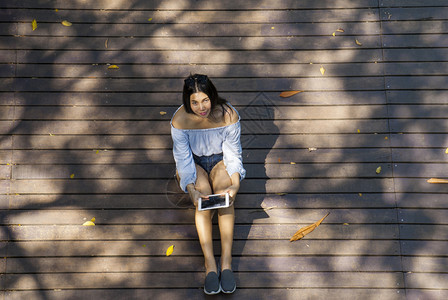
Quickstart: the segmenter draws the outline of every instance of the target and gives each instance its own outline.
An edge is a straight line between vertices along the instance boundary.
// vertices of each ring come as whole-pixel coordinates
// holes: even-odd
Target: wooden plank
[[[399,242],[395,240],[379,240],[374,243],[368,240],[314,240],[309,239],[296,243],[292,243],[287,240],[258,240],[235,240],[233,244],[233,256],[257,256],[264,255],[273,256],[308,255],[319,256],[324,255],[349,256],[356,255],[395,256],[400,254]],[[145,256],[151,255],[165,256],[166,250],[174,241],[152,241],[147,239],[139,241],[105,241],[101,242],[95,241],[39,241],[9,242],[6,257],[67,256]],[[176,241],[174,254],[170,257],[176,257],[178,251],[185,255],[202,256],[202,252],[198,241]],[[217,240],[214,244],[214,255],[221,255]]]
[[[403,270],[406,272],[430,273],[446,273],[446,267],[448,264],[448,257],[409,257],[405,256],[403,259]]]
[[[446,4],[444,1],[436,0],[430,0],[423,2],[421,2],[417,0],[380,0],[380,5],[386,7],[410,7],[415,6],[419,7],[423,6],[446,6]],[[436,8],[439,9],[439,7]]]
[[[434,274],[430,273],[405,273],[406,287],[413,289],[441,289],[446,290],[446,283],[448,280],[448,274],[444,273],[438,273]]]
[[[446,97],[448,97],[448,92],[441,90],[419,90],[415,91],[388,91],[386,92],[388,100],[392,104],[407,104],[405,103],[414,104],[442,104],[446,103]]]
[[[446,19],[447,8],[440,6],[440,1],[436,8],[432,7],[424,7],[426,3],[424,4],[420,3],[419,7],[402,7],[396,8],[392,7],[386,8],[380,8],[380,16],[383,21],[392,21],[397,20],[401,21],[412,20],[423,22],[424,21],[438,20],[442,20]]]
[[[251,141],[243,144],[244,149],[262,148],[268,145],[273,149],[278,148],[293,148],[297,149],[309,147],[324,148],[382,148],[389,147],[393,142],[395,147],[412,144],[416,144],[421,145],[420,141],[429,141],[432,146],[442,147],[445,145],[443,141],[443,135],[417,135],[414,140],[413,136],[403,135],[394,135],[389,139],[388,134],[362,134],[302,135],[285,134],[277,135],[249,136],[243,133],[242,138]],[[103,150],[138,149],[171,149],[172,145],[172,139],[170,135],[159,135],[157,139],[151,136],[133,135],[110,135],[102,136],[68,135],[53,136],[41,135],[16,135],[14,138],[14,148],[22,150],[53,150],[64,149],[69,150],[80,149],[89,150],[87,149],[99,150],[99,154]],[[0,149],[12,149],[11,143],[6,141],[0,141]]]
[[[444,21],[429,21],[417,20],[415,21],[398,21],[382,22],[383,34],[434,34],[438,33],[441,34],[448,33],[448,28]],[[393,15],[391,15],[392,20]]]
[[[84,222],[94,217],[96,218],[95,225],[140,224],[163,224],[170,220],[176,220],[176,224],[193,224],[194,220],[194,210],[164,209],[155,210],[151,209],[145,210],[138,209],[118,210],[95,210],[89,211],[76,209],[63,211],[55,210],[41,210],[37,211],[29,210],[22,210],[15,212],[1,213],[6,216],[2,219],[3,224],[14,224],[21,228],[24,225],[44,224],[51,225],[79,225],[81,231],[99,231],[100,226],[91,227],[87,226],[81,226]],[[260,215],[268,216],[264,218],[257,218],[256,210],[246,209],[239,209],[235,221],[237,223],[278,224],[303,224],[314,223],[325,215],[328,211],[324,209],[311,209],[307,210],[303,209],[276,209],[267,210]],[[332,209],[330,214],[326,220],[327,224],[335,223],[340,224],[342,230],[351,230],[343,228],[343,223],[356,224],[364,224],[389,223],[393,224],[397,222],[396,210],[392,209]],[[298,230],[292,230],[288,237]]]
[[[34,93],[17,93],[16,100],[16,106],[26,105],[30,107],[37,105],[73,105],[96,106],[111,106],[118,105],[131,107],[134,106],[165,106],[172,105],[176,107],[180,106],[179,92],[155,93],[97,93],[93,92],[85,93],[48,93],[44,92],[40,93]],[[324,92],[314,91],[307,91],[290,98],[287,101],[279,96],[280,92],[220,92],[220,95],[236,106],[257,105],[267,106],[314,105],[339,105],[386,104],[386,98],[383,91],[328,91]],[[10,94],[4,99],[8,104],[13,103]]]
[[[409,62],[405,63],[383,63],[385,75],[410,75],[408,74],[417,75],[443,75],[447,74],[448,63],[442,62],[428,62],[422,63]]]
[[[0,136],[0,149],[3,150],[9,150],[13,148],[13,136],[11,135],[2,135],[4,136]],[[1,155],[0,153],[0,157],[2,157]]]
[[[65,299],[83,298],[87,299],[110,298],[135,299],[146,299],[149,297],[156,299],[171,299],[175,300],[188,299],[199,299],[204,297],[203,290],[198,288],[192,288],[188,289],[103,289],[71,290],[55,290],[17,291],[9,291],[5,292],[9,300],[13,300],[32,299],[40,297],[44,297],[48,299],[54,299],[58,298]],[[253,297],[262,300],[273,299],[299,299],[302,297],[342,300],[351,298],[358,299],[371,299],[377,297],[382,299],[401,300],[405,300],[405,293],[404,289],[333,289],[316,288],[298,289],[269,289],[269,292],[262,288],[253,289],[249,288],[237,289],[236,295],[245,299]],[[436,294],[434,291],[422,291],[423,295],[428,295]],[[220,299],[225,296],[215,294],[214,298]],[[432,299],[443,299],[447,297],[433,297]],[[443,291],[440,291],[440,295],[443,295]],[[411,298],[414,299],[422,299],[420,298]]]
[[[227,9],[238,10],[249,10],[254,8],[266,10],[271,9],[315,9],[319,8],[323,9],[334,8],[354,8],[377,7],[377,2],[373,0],[336,0],[331,3],[321,0],[306,0],[299,3],[291,2],[286,2],[275,5],[268,1],[259,1],[249,0],[243,3],[235,0],[231,0],[225,3],[209,3],[205,2],[198,5],[193,0],[184,0],[173,3],[169,3],[159,0],[133,4],[132,9],[139,10],[157,9],[170,10],[181,10],[189,7],[194,6],[196,10],[223,10]],[[72,3],[65,3],[59,0],[56,4],[50,3],[36,3],[33,1],[26,0],[22,1],[15,1],[2,3],[2,7],[9,8],[29,8],[54,9],[54,5],[62,9],[79,9],[79,6]],[[128,10],[131,8],[127,5],[123,5],[120,1],[112,1],[100,0],[95,3],[88,3],[82,8],[89,9],[102,9]]]
[[[447,226],[445,225],[411,225],[407,224],[405,225],[400,225],[400,235],[401,239],[423,240],[434,241],[446,241],[448,237]],[[421,241],[420,243],[425,243],[425,241]],[[445,252],[444,256],[447,253]]]
[[[0,209],[4,210],[9,209],[9,195],[0,195]],[[6,240],[6,237],[5,238]]]
[[[206,271],[197,267],[203,265],[203,257],[171,257],[169,265],[164,257],[79,257],[63,258],[54,257],[52,258],[8,258],[8,263],[6,273],[22,274],[27,273],[54,273],[56,269],[59,272],[82,273],[87,272],[91,273],[108,272],[147,272],[149,260],[152,272],[187,272]],[[334,256],[312,257],[236,257],[232,260],[235,272],[261,272],[265,271],[274,272],[384,272],[396,272],[401,270],[400,257],[390,256],[373,256],[369,257],[359,256]]]
[[[94,230],[80,225],[22,225],[20,226],[10,226],[5,230],[12,236],[15,241],[31,241],[94,240],[100,241],[113,240],[126,240],[139,239],[145,236],[151,236],[151,239],[164,239],[169,236],[172,240],[198,240],[195,225],[110,225],[96,226]],[[315,232],[306,239],[326,239],[355,240],[368,239],[372,240],[385,239],[394,239],[398,237],[398,227],[394,224],[390,225],[369,225],[365,224],[361,225],[354,224],[350,225],[329,225],[323,224]],[[285,225],[281,224],[271,225],[237,225],[235,227],[235,232],[234,239],[245,240],[255,239],[258,240],[278,239],[287,240],[297,231],[299,225]],[[219,239],[219,230],[215,225],[213,239]]]
[[[11,173],[11,166],[7,165],[0,165],[0,179],[4,180],[5,179],[10,179]]]
[[[7,274],[5,277],[5,285],[10,289],[15,290],[43,288],[52,289],[59,288],[64,289],[75,288],[146,288],[150,287],[157,288],[185,288],[202,284],[204,275],[196,273],[170,273],[162,272],[160,273],[144,273],[140,274],[130,273],[105,273],[101,275],[87,273],[75,274],[41,274],[35,275],[36,281],[31,278],[23,278],[23,275],[17,274]],[[313,287],[317,288],[321,287],[334,288],[338,287],[351,288],[402,288],[404,285],[402,276],[398,273],[361,273],[361,274],[342,272],[320,273],[292,273],[288,272],[268,273],[251,273],[241,272],[237,274],[237,285],[242,288],[246,287],[261,288],[259,287],[284,288],[304,288]]]
[[[60,64],[75,63],[106,64],[110,63],[119,64],[154,64],[195,64],[199,65],[208,64],[250,64],[281,63],[286,64],[291,63],[295,64],[299,63],[308,64],[312,62],[321,64],[326,63],[362,63],[369,62],[374,63],[382,60],[381,49],[340,49],[334,50],[314,49],[311,51],[289,49],[286,58],[282,50],[259,51],[246,49],[242,51],[235,50],[230,53],[225,51],[210,51],[204,50],[186,51],[186,49],[182,49],[174,51],[168,49],[153,51],[131,51],[121,50],[119,56],[116,55],[116,51],[110,51],[103,47],[102,51],[76,50],[70,49],[50,50],[29,49],[31,50],[17,50],[17,62],[20,63],[43,63]],[[13,52],[8,52],[14,62],[16,59]],[[195,66],[191,66],[194,71]],[[187,72],[184,76],[188,76]]]
[[[448,140],[448,134],[439,134],[392,134],[390,137],[390,145],[393,147],[407,147],[412,148],[419,147],[422,145],[426,145],[432,147],[442,148],[446,146],[446,142],[444,142]]]
[[[401,48],[405,47],[414,48],[428,48],[426,47],[435,48],[446,47],[448,44],[448,38],[444,35],[383,35],[383,46],[389,48],[399,47]]]
[[[340,36],[336,39],[331,39],[330,36],[320,36],[312,37],[306,36],[304,37],[189,37],[187,41],[184,37],[153,37],[149,38],[141,37],[128,38],[124,37],[119,37],[109,38],[107,50],[111,50],[219,50],[285,50],[342,49],[352,49],[358,47],[352,37]],[[33,49],[46,50],[53,49],[58,50],[66,48],[69,44],[71,50],[105,50],[105,37],[44,37],[28,36],[25,38],[7,37],[0,37],[0,44],[8,44],[15,48],[20,45],[20,49],[29,50]],[[371,36],[363,36],[362,41],[363,47],[370,48],[381,48],[380,36],[376,35]]]
[[[173,163],[172,150],[145,150],[101,151],[96,155],[96,151],[88,150],[51,150],[47,151],[43,150],[38,151],[18,150],[14,152],[14,160],[10,159],[11,163],[18,164],[35,164],[37,161],[40,164],[102,164],[108,163],[123,164],[149,163],[159,161],[164,161],[168,163]],[[391,157],[390,150],[386,149],[324,149],[310,152],[308,149],[301,149],[296,151],[292,151],[288,149],[277,149],[268,151],[261,149],[256,149],[243,151],[243,163],[282,163],[290,164],[290,162],[337,163],[353,163],[358,162],[391,163]],[[403,155],[411,155],[414,153],[400,149],[400,157],[407,158]],[[404,162],[407,160],[401,159],[394,160]]]
[[[396,149],[392,149],[392,160],[395,162],[405,162],[416,163],[420,162],[431,163],[445,163],[447,160],[446,153],[441,149],[417,149],[419,148],[403,149],[398,148]]]
[[[412,178],[395,178],[394,183],[396,192],[408,193],[412,192],[433,193],[448,193],[448,184],[431,184],[427,182],[427,178],[420,178],[416,179]]]
[[[1,208],[22,209],[77,209],[81,207],[88,209],[101,209],[105,207],[118,209],[175,208],[173,204],[159,195],[117,195],[111,194],[109,195],[20,195],[0,196],[1,202],[5,203]],[[394,194],[357,194],[292,194],[280,195],[250,194],[239,194],[238,199],[235,203],[236,208],[245,208],[256,209],[273,207],[282,208],[310,208],[315,209],[320,208],[324,209],[341,208],[392,208],[396,207]],[[443,208],[444,203],[440,195],[428,195],[425,200],[429,207],[438,205]],[[403,204],[399,207],[414,207],[423,204],[417,201],[422,197],[413,197],[410,195],[406,197],[406,205]],[[8,207],[9,197],[11,198],[11,203]]]
[[[403,120],[390,119],[390,130],[395,133],[438,133],[446,133],[448,130],[448,123],[446,120],[442,119],[424,120],[426,119],[418,120],[420,119],[415,120],[411,119]]]
[[[448,291],[444,289],[435,290],[423,289],[406,289],[406,295],[407,299],[413,300],[422,299],[443,299],[448,298]]]
[[[398,209],[398,217],[401,223],[412,224],[426,224],[447,225],[447,220],[448,213],[446,210],[436,209],[424,209],[426,210],[418,209]]]
[[[12,63],[16,61],[16,51],[7,49],[8,50],[0,50],[0,63]]]
[[[443,209],[448,208],[448,203],[445,202],[446,195],[440,194],[407,194],[397,193],[397,206],[403,208],[439,208]]]
[[[426,49],[384,49],[384,61],[398,61],[417,62],[428,61],[432,62],[437,61],[447,61],[447,56],[448,50],[445,48],[432,48],[431,44],[430,47]]]
[[[93,10],[87,9],[84,5],[81,10],[79,5],[72,9],[64,10],[62,1],[56,14],[54,6],[49,9],[33,9],[29,7],[25,10],[7,10],[1,16],[1,21],[7,21],[30,22],[35,18],[41,22],[61,22],[61,19],[67,19],[74,23],[89,23],[93,22],[98,23],[140,23],[147,24],[150,28],[154,23],[171,24],[224,23],[228,24],[237,23],[285,23],[308,22],[316,22],[316,20],[324,20],[327,22],[375,22],[379,20],[379,13],[378,9],[367,8],[353,9],[345,7],[341,9],[329,9],[295,10],[281,9],[277,6],[272,9],[260,9],[260,3],[255,4],[257,9],[241,10],[235,10],[235,6],[225,10],[200,10],[201,5],[194,5],[194,9],[191,9],[191,5],[180,10],[166,10],[155,7],[151,7],[150,11],[144,10],[139,10],[129,9],[128,5],[125,10],[119,10],[115,9],[105,10],[105,6],[100,6]],[[148,22],[148,17],[152,17],[152,21]],[[327,5],[329,4],[323,1]]]
[[[375,22],[365,23],[346,23],[342,22],[328,23],[297,23],[275,24],[274,27],[272,23],[258,24],[209,24],[200,23],[194,24],[174,24],[158,23],[158,20],[144,24],[143,19],[139,23],[123,24],[125,23],[110,24],[106,27],[102,24],[95,24],[97,21],[93,18],[89,20],[90,24],[80,23],[68,28],[61,26],[60,23],[45,23],[39,24],[39,30],[33,31],[29,23],[17,23],[17,29],[15,24],[7,26],[0,27],[0,34],[3,30],[4,35],[10,34],[40,36],[73,36],[106,37],[106,38],[127,36],[131,35],[135,37],[168,37],[183,36],[187,37],[204,36],[262,36],[266,37],[271,36],[316,36],[318,35],[329,36],[339,28],[346,28],[344,34],[339,34],[337,31],[338,36],[347,35],[371,35],[380,33],[379,24]]]
[[[250,65],[244,64],[222,65],[215,64],[211,65],[199,65],[195,66],[189,65],[146,65],[124,64],[119,65],[119,71],[113,70],[109,70],[107,65],[51,65],[23,64],[17,65],[17,77],[41,77],[64,78],[76,77],[93,78],[133,78],[156,77],[176,77],[180,74],[186,74],[193,73],[206,74],[211,77],[251,77],[255,78],[276,77],[312,77],[321,76],[319,65],[311,64],[254,64]],[[383,74],[383,65],[368,62],[366,63],[334,64],[325,64],[326,74],[331,77],[338,76],[377,76]],[[4,69],[0,64],[0,75],[5,77],[14,75],[14,66],[10,65],[5,65]],[[443,69],[443,64],[434,69],[427,68],[428,73]],[[445,73],[439,71],[440,75]]]
[[[151,107],[140,107],[136,106],[128,107],[64,107],[63,106],[27,107],[0,106],[0,118],[7,119],[13,119],[14,108],[21,120],[88,120],[153,120],[168,119],[176,112],[177,107],[162,106],[157,108]],[[244,106],[246,107],[236,107],[240,115],[243,120],[256,120],[260,118],[266,119],[285,120],[305,120],[328,119],[365,119],[370,118],[381,119],[385,119],[388,114],[387,108],[383,105],[337,106],[312,106],[296,107],[292,106],[278,107],[261,107],[264,111],[260,111],[260,107]],[[433,114],[438,117],[445,112],[445,106],[435,106],[427,107],[423,106],[422,109],[427,115],[423,115],[418,109],[416,113],[420,113],[421,117]],[[392,107],[392,114],[396,117],[407,117],[411,115],[405,114],[400,110],[402,106]],[[167,112],[168,117],[162,118],[160,112]],[[408,112],[403,109],[404,113]]]
[[[20,121],[14,128],[15,134],[30,134],[30,133],[42,135],[79,134],[94,134],[98,135],[123,134],[135,135],[140,134],[151,135],[170,134],[169,116],[160,116],[160,120],[142,121]],[[360,133],[368,134],[383,133],[388,133],[388,126],[387,119],[369,120],[351,120],[351,123],[346,120],[292,120],[288,121],[284,120],[275,121],[263,120],[243,120],[241,124],[242,130],[245,134],[279,134],[279,132],[287,134],[344,134],[351,133],[356,134],[358,129]],[[432,121],[422,120],[420,121],[415,121],[427,126],[435,127],[439,124],[431,125],[436,122],[439,123],[446,122],[443,120]],[[3,133],[9,132],[12,122],[0,122],[0,129],[4,126]],[[400,132],[401,127],[397,126],[404,121],[398,120],[394,122],[394,132]],[[445,128],[439,127],[435,132],[440,132]],[[416,128],[419,124],[414,125]]]
[[[446,256],[446,250],[448,245],[448,241],[445,240],[441,241],[432,240],[428,240],[424,237],[421,238],[425,240],[413,240],[401,241],[402,255],[413,256]]]
[[[5,65],[1,64],[3,65],[0,65],[0,77],[11,77],[15,76],[15,65],[9,64]]]
[[[386,83],[387,88],[396,90],[405,89],[442,89],[448,83],[446,76],[432,76],[428,77],[424,76],[396,76],[392,77],[385,77]]]
[[[404,164],[399,163],[395,163],[393,172],[395,177],[422,177],[426,179],[429,178],[438,178],[442,177],[447,176],[447,164],[440,164],[416,163],[410,164],[402,163]]]
[[[15,90],[20,91],[32,92],[41,91],[52,91],[56,92],[65,91],[77,92],[82,91],[97,92],[101,91],[114,92],[132,91],[135,92],[163,92],[167,91],[171,92],[183,86],[183,79],[117,79],[113,80],[105,79],[92,79],[88,78],[78,79],[53,79],[49,81],[46,79],[39,79],[19,78],[15,80]],[[237,80],[233,79],[215,79],[214,82],[217,88],[222,91],[246,91],[258,92],[267,91],[275,91],[280,92],[297,88],[302,88],[306,91],[361,90],[380,90],[384,89],[384,83],[382,77],[345,77],[343,78],[303,78],[275,79],[261,78],[257,79],[247,78]],[[397,85],[401,82],[396,79],[389,79],[391,85]],[[10,91],[13,87],[8,87],[5,82],[4,91]],[[445,81],[441,76],[437,81],[441,84]],[[426,88],[436,85],[435,81]],[[415,77],[412,81],[416,81]],[[425,81],[429,81],[426,77]]]
[[[55,166],[47,165],[28,165],[12,166],[12,173],[10,166],[0,166],[0,178],[9,178],[11,172],[13,179],[69,179],[72,173],[79,179],[154,179],[163,178],[170,179],[173,175],[174,164],[167,166],[167,164],[140,164],[126,165],[59,165]],[[321,177],[326,178],[351,178],[372,177],[373,173],[379,165],[378,163],[367,163],[357,164],[349,163],[344,165],[324,164],[313,165],[307,164],[247,164],[245,168],[247,172],[247,178],[261,178],[265,179],[272,178],[317,178]],[[443,177],[446,173],[446,165],[438,165],[439,168],[428,173],[422,173],[405,167],[401,168],[395,167],[394,170],[399,169],[398,176],[410,175],[408,176],[417,177],[416,172],[422,177]],[[383,164],[380,177],[392,177],[392,169],[390,164]],[[431,170],[431,166],[427,164],[428,170]],[[393,174],[397,175],[396,170]],[[147,172],[150,168],[151,172]]]
[[[27,194],[63,194],[67,193],[86,194],[134,193],[137,194],[146,194],[151,193],[164,194],[166,190],[165,186],[166,180],[148,180],[135,179],[121,180],[117,179],[99,180],[23,180],[11,182],[10,193]],[[388,193],[394,191],[392,178],[340,179],[307,179],[271,179],[267,181],[262,179],[247,179],[241,187],[240,193],[315,193],[319,192],[328,193]],[[424,188],[425,191],[432,192],[445,192],[448,187],[439,185],[438,187],[425,188],[419,180],[401,179],[395,185],[399,192],[413,192],[420,188]],[[419,184],[416,186],[408,186],[411,184]]]

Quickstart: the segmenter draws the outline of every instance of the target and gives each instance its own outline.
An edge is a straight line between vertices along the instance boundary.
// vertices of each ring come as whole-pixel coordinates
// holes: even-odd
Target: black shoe
[[[206,277],[204,286],[204,290],[205,294],[210,295],[212,295],[217,294],[221,292],[221,288],[220,286],[218,274],[215,272],[209,272]]]
[[[221,276],[220,287],[223,293],[229,294],[233,293],[236,289],[236,284],[234,276],[232,270],[228,269],[226,269],[221,272]]]

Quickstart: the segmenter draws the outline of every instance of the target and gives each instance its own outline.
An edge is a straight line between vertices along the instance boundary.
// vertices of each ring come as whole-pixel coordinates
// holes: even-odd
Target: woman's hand
[[[240,177],[239,173],[234,173],[231,177],[232,185],[227,188],[226,192],[229,193],[229,200],[230,206],[234,204],[233,203],[239,190],[240,186]]]
[[[188,184],[187,187],[187,189],[189,193],[191,199],[195,207],[197,207],[199,198],[206,199],[207,199],[207,197],[197,190],[195,188],[193,184]]]

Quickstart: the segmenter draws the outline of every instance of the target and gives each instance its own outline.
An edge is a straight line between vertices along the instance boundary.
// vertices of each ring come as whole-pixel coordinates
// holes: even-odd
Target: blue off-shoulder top
[[[186,186],[191,183],[196,183],[196,169],[193,157],[193,153],[197,156],[209,156],[215,154],[223,153],[223,162],[230,177],[236,172],[240,174],[240,180],[245,178],[246,172],[242,163],[242,149],[240,139],[241,132],[240,115],[229,103],[229,105],[238,115],[238,122],[229,125],[220,127],[203,129],[178,129],[173,126],[172,122],[175,115],[182,106],[177,109],[170,122],[171,126],[171,134],[173,141],[173,155],[176,163],[176,167],[180,178],[180,186],[183,191],[187,192]]]

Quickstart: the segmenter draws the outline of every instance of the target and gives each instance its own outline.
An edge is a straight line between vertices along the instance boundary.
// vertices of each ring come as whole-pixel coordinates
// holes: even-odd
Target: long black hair
[[[183,95],[183,104],[186,112],[193,114],[190,103],[190,96],[195,93],[202,92],[206,94],[209,98],[211,103],[211,111],[213,112],[216,106],[221,106],[223,115],[227,111],[224,106],[226,106],[230,108],[225,99],[219,96],[217,90],[212,82],[207,75],[199,74],[190,75],[184,80]]]

